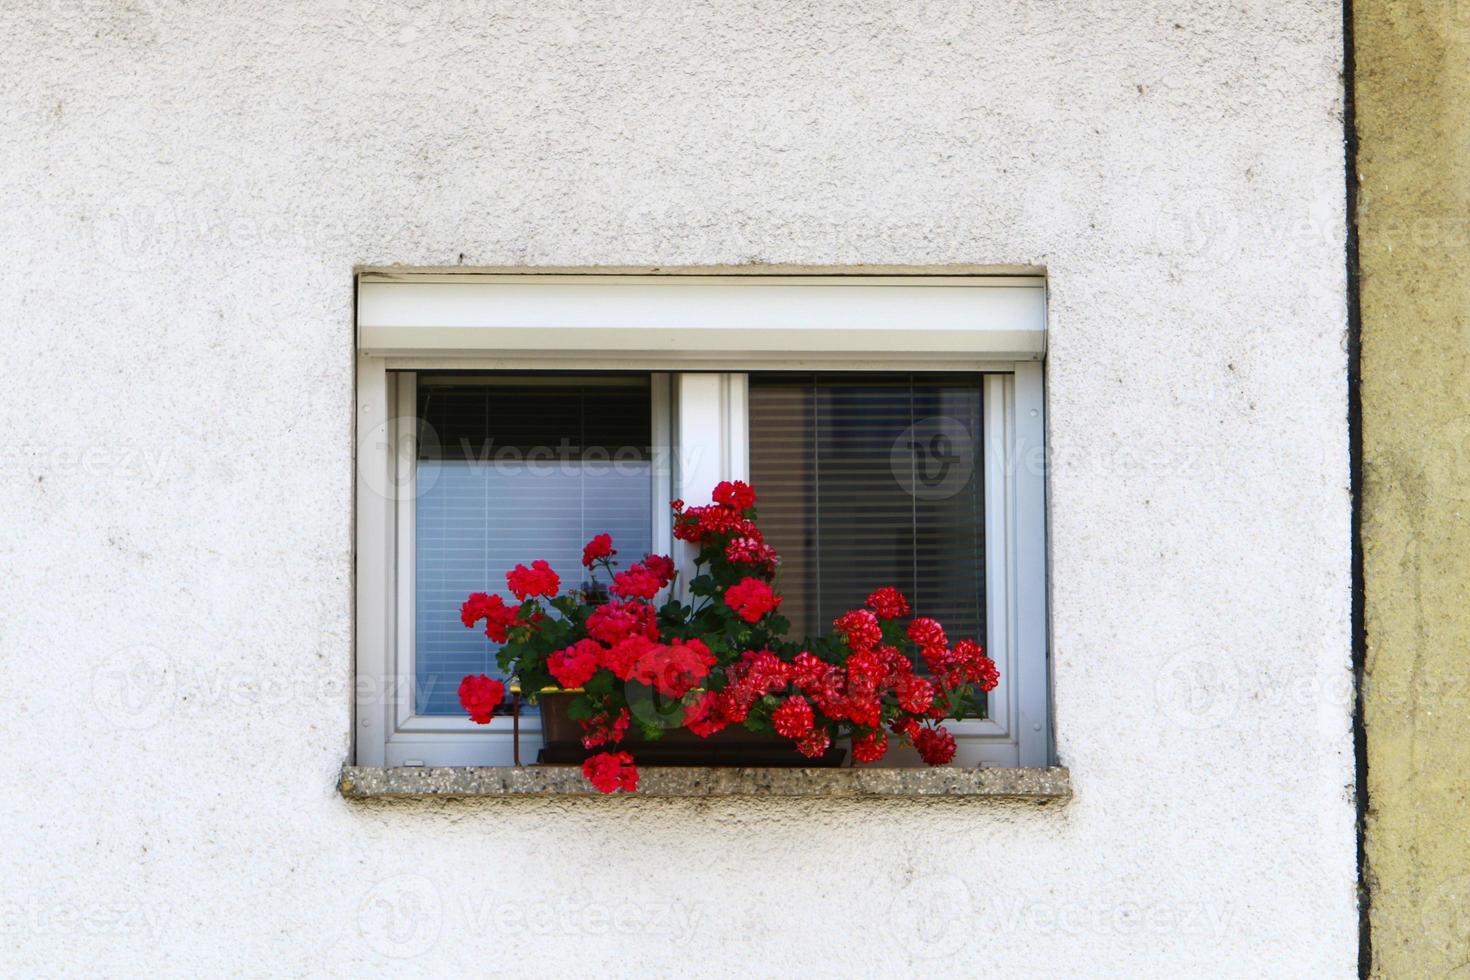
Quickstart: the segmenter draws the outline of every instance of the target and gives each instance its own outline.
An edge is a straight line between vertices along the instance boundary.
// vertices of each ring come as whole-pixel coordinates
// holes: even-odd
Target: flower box
[[[585,544],[581,561],[592,584],[563,593],[560,577],[545,559],[517,566],[505,575],[514,604],[495,594],[471,593],[461,610],[461,622],[499,645],[496,664],[542,704],[543,763],[582,764],[583,775],[602,793],[637,790],[637,764],[754,767],[840,766],[849,751],[857,762],[877,762],[888,751],[890,739],[912,745],[927,765],[947,765],[955,756],[955,737],[942,725],[946,719],[977,716],[999,676],[994,663],[971,638],[951,643],[939,621],[911,614],[909,602],[895,587],[883,586],[833,621],[831,634],[792,638],[774,586],[780,559],[756,525],[755,490],[737,481],[717,484],[710,504],[691,508],[673,500],[673,537],[698,548],[685,590],[674,586],[679,571],[669,555],[650,555],[620,571],[610,534],[598,534]],[[502,709],[504,682],[481,674],[463,678],[459,698],[472,720],[485,725]],[[595,580],[599,570],[612,579],[606,586]]]
[[[818,757],[810,758],[797,751],[791,739],[732,725],[703,738],[684,727],[669,728],[656,741],[645,738],[635,729],[628,732],[618,747],[635,754],[640,765],[744,767],[840,767],[847,758],[847,749],[834,745]],[[549,764],[579,764],[602,749],[583,747],[584,727],[570,715],[570,706],[576,695],[570,692],[542,692],[538,698],[541,715],[543,746],[536,761]]]

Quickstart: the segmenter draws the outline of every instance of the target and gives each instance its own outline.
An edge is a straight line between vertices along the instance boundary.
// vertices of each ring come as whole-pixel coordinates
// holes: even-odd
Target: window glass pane
[[[984,504],[980,375],[955,374],[771,374],[750,375],[750,464],[761,526],[782,559],[777,581],[786,598],[781,610],[793,621],[793,636],[828,632],[832,619],[862,604],[867,594],[880,585],[894,585],[907,595],[917,614],[940,619],[951,638],[985,639]]]
[[[472,591],[499,592],[513,602],[505,587],[505,573],[516,565],[544,557],[561,576],[563,591],[584,583],[580,548],[596,532],[611,533],[622,557],[635,561],[652,548],[651,390],[648,377],[542,377],[522,375],[443,378],[419,375],[418,410],[421,426],[417,466],[415,598],[416,705],[418,714],[463,714],[456,695],[460,680],[468,672],[502,676],[494,663],[495,643],[460,623],[459,606]]]

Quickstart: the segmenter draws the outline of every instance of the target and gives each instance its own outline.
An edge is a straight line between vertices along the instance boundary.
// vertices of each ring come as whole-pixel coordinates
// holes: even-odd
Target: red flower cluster
[[[574,689],[582,687],[600,667],[603,649],[598,642],[590,638],[585,638],[562,650],[550,654],[547,661],[548,670],[563,688]]]
[[[882,631],[876,615],[871,610],[859,609],[844,614],[833,622],[834,629],[846,639],[849,647],[855,654],[865,653],[871,650],[883,640]]]
[[[591,718],[580,722],[584,732],[582,743],[585,748],[589,749],[606,744],[615,744],[621,741],[631,723],[631,716],[627,708],[622,708],[614,715],[605,711]]]
[[[754,489],[742,481],[722,481],[716,485],[712,493],[712,498],[715,502],[738,511],[744,511],[754,506],[757,498]]]
[[[661,585],[668,585],[673,579],[676,573],[676,567],[674,561],[668,556],[662,555],[646,554],[641,563],[642,567],[659,579]]]
[[[743,723],[757,701],[766,695],[784,690],[792,678],[793,668],[770,651],[745,652],[738,661],[724,668],[728,684],[721,693],[707,692],[686,713],[685,725],[701,737],[707,737],[729,725]]]
[[[866,605],[876,613],[881,619],[888,620],[898,618],[908,614],[911,609],[907,600],[897,589],[890,586],[878,589],[867,597]]]
[[[538,559],[533,562],[531,569],[519,564],[511,571],[506,574],[508,588],[517,598],[523,601],[532,596],[554,597],[558,593],[560,586],[560,578],[545,560]]]
[[[626,570],[615,574],[610,591],[614,594],[625,598],[651,600],[659,590],[671,582],[674,574],[674,563],[668,556],[645,555],[644,560]]]
[[[584,567],[590,568],[596,561],[610,559],[617,551],[613,548],[611,534],[601,533],[596,535],[588,542],[584,546],[581,560]]]
[[[850,735],[854,760],[867,764],[883,759],[895,735],[933,766],[948,763],[955,755],[955,737],[937,722],[977,710],[973,692],[994,690],[999,677],[996,665],[973,640],[951,643],[937,620],[921,617],[908,620],[911,605],[898,589],[883,586],[867,596],[864,608],[849,610],[833,621],[831,635],[814,638],[805,649],[779,638],[781,598],[770,585],[780,559],[754,523],[755,492],[745,483],[733,481],[718,484],[708,505],[689,508],[674,500],[674,537],[700,545],[690,589],[695,601],[671,596],[658,608],[653,599],[675,579],[675,564],[669,556],[651,555],[619,572],[611,536],[599,533],[584,545],[581,562],[595,577],[600,568],[612,577],[605,592],[596,586],[558,598],[560,579],[544,560],[516,566],[506,581],[522,605],[511,605],[498,596],[475,593],[465,601],[460,618],[468,628],[484,622],[486,635],[497,642],[510,642],[508,660],[523,683],[536,690],[553,682],[573,694],[584,749],[606,748],[583,763],[583,774],[601,793],[637,789],[638,775],[631,753],[615,750],[631,729],[627,683],[641,684],[683,704],[682,725],[703,738],[734,724],[779,735],[810,759],[824,756],[837,736]],[[460,699],[474,721],[487,724],[504,695],[504,684],[482,675],[464,678]]]
[[[583,762],[582,769],[583,775],[601,793],[611,793],[619,790],[628,791],[637,791],[639,774],[631,755],[626,752],[604,752],[590,757]]]
[[[755,505],[756,495],[752,488],[740,481],[721,481],[712,492],[712,505],[685,508],[682,500],[673,501],[675,516],[674,536],[678,539],[700,544],[710,536],[731,533],[755,539],[758,543],[763,540],[760,531],[744,512]]]
[[[756,566],[767,573],[773,573],[779,562],[779,556],[773,548],[758,538],[751,536],[734,537],[725,547],[725,556],[728,561],[737,564],[744,564]]]
[[[503,643],[507,641],[509,628],[515,624],[521,606],[508,606],[499,595],[488,595],[484,593],[473,593],[461,607],[461,621],[466,628],[473,628],[480,619],[486,620],[485,634],[494,642]]]
[[[798,694],[787,699],[773,711],[772,720],[777,733],[787,738],[798,739],[810,732],[814,726],[814,714],[810,703]]]
[[[852,744],[853,755],[855,760],[862,763],[869,763],[878,761],[885,755],[888,747],[886,733],[880,732],[867,732],[854,737]]]
[[[768,584],[757,578],[747,577],[727,589],[724,597],[725,603],[747,622],[754,624],[768,613],[774,611],[782,601],[782,597],[776,596]]]
[[[634,680],[654,688],[662,695],[680,699],[707,676],[715,663],[715,658],[706,645],[697,638],[685,641],[677,640],[667,645],[653,645],[637,661],[632,674]]]
[[[647,604],[632,602],[614,602],[606,603],[594,609],[588,617],[586,625],[590,635],[604,643],[612,645],[631,635],[638,634],[656,641],[659,637],[654,609]]]
[[[505,687],[502,682],[482,674],[465,676],[458,689],[459,700],[474,722],[481,724],[487,724],[491,721],[494,710],[504,699]]]
[[[953,758],[956,751],[956,743],[953,735],[942,726],[921,728],[913,738],[913,742],[921,757],[926,764],[933,766],[948,764]]]
[[[684,725],[701,738],[707,738],[730,724],[732,720],[725,712],[726,700],[724,696],[712,691],[706,691],[701,695],[700,699],[687,709],[684,719]]]
[[[652,599],[663,585],[658,578],[640,565],[636,565],[628,569],[615,574],[610,590],[613,594],[621,597],[648,600]]]
[[[626,636],[601,652],[601,664],[620,680],[625,681],[630,680],[638,663],[659,646],[645,635],[635,633]]]

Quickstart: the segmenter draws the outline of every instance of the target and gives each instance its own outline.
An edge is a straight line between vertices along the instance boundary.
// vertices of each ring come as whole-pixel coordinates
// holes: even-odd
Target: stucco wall
[[[1375,973],[1381,976],[1465,976],[1470,969],[1470,850],[1466,838],[1466,811],[1470,790],[1470,526],[1470,267],[1470,117],[1470,11],[1462,3],[1428,0],[1422,3],[1357,3],[1356,21],[1360,199],[1364,472],[1363,529],[1366,592],[1368,780],[1367,860]]]
[[[614,962],[634,972],[873,974],[1348,976],[1355,962],[1339,8],[1326,0],[847,3],[215,3],[166,0],[15,0],[0,7],[0,223],[8,248],[0,295],[4,328],[0,679],[9,695],[0,758],[5,972],[568,972]],[[340,800],[333,779],[349,748],[351,661],[352,268],[356,265],[1023,264],[1050,275],[1051,520],[1056,742],[1077,799],[1054,811],[933,803],[595,801],[366,806]]]

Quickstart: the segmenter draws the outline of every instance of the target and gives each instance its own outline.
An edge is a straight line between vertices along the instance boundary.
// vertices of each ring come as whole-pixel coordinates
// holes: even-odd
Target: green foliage
[[[698,551],[687,597],[674,597],[671,584],[662,603],[652,605],[660,641],[699,639],[714,656],[715,668],[698,682],[704,691],[725,692],[732,681],[726,670],[748,654],[768,649],[787,662],[803,651],[840,670],[853,655],[845,639],[834,632],[808,637],[790,637],[791,621],[775,610],[753,623],[746,622],[723,599],[727,590],[750,576],[771,583],[775,569],[733,562],[726,557],[726,544],[739,533],[739,529],[710,535]],[[560,686],[548,666],[549,657],[588,637],[587,622],[594,610],[609,599],[605,585],[596,581],[599,568],[610,577],[616,563],[608,559],[588,570],[594,584],[588,593],[575,591],[549,599],[530,599],[522,603],[507,640],[495,655],[501,670],[516,677],[527,696],[533,700],[542,689]],[[641,684],[619,680],[605,665],[592,674],[569,704],[570,717],[582,721],[630,708],[633,731],[650,740],[661,738],[666,730],[683,725],[687,709],[701,694],[694,690],[681,700],[672,700]],[[985,696],[967,684],[948,691],[937,687],[936,701],[950,718],[984,717]],[[791,693],[785,690],[757,698],[742,724],[751,731],[775,734],[773,715]],[[882,644],[896,649],[922,670],[917,651],[899,621],[881,621]],[[898,704],[893,690],[885,688],[881,696],[881,720],[884,726],[902,717],[913,717]],[[849,721],[834,721],[817,713],[816,724],[834,736],[846,731],[863,732]]]

